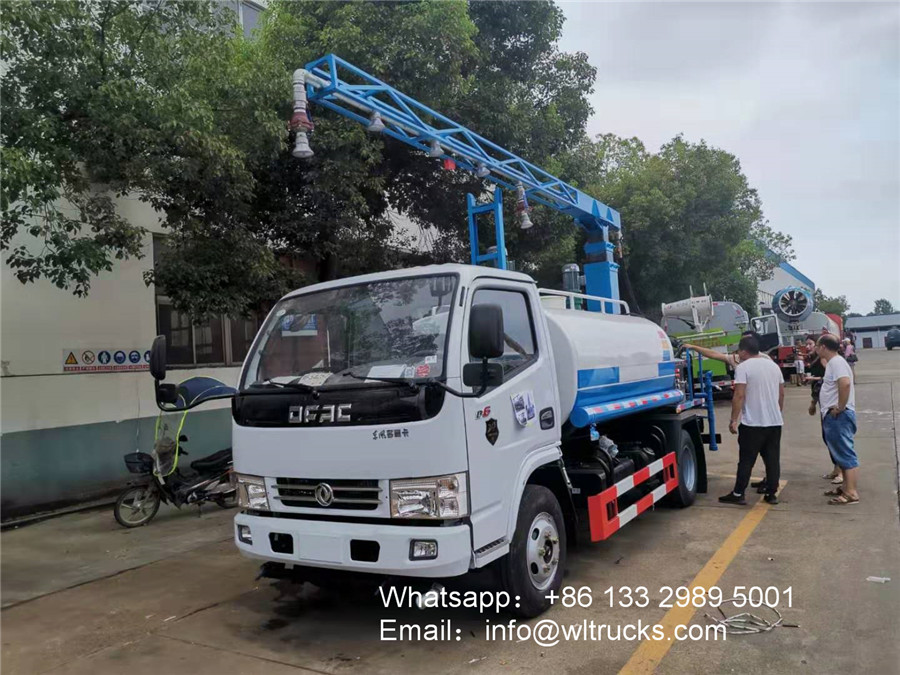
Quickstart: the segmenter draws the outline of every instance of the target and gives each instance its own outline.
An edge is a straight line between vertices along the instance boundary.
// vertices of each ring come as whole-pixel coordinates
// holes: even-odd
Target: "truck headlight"
[[[465,473],[457,473],[448,475],[416,479],[394,480],[390,481],[391,518],[423,518],[446,519],[468,516],[467,477]]]
[[[237,490],[238,500],[238,504],[240,508],[246,508],[256,510],[267,511],[269,508],[265,484],[263,477],[234,473],[234,478]]]

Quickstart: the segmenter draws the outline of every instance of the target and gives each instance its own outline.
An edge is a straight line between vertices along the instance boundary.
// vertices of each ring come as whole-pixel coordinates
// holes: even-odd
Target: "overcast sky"
[[[876,298],[886,297],[900,309],[900,6],[896,3],[638,3],[560,2],[567,18],[560,47],[566,51],[585,51],[598,72],[588,132],[640,137],[652,152],[680,132],[690,141],[703,139],[738,156],[751,185],[759,191],[764,212],[773,227],[792,236],[797,257],[792,263],[828,295],[846,295],[854,312],[871,312]]]

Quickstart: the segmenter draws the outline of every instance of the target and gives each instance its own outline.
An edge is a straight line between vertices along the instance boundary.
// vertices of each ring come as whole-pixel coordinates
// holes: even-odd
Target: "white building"
[[[45,507],[91,499],[121,487],[128,477],[122,455],[151,449],[157,412],[145,353],[157,332],[168,335],[171,382],[202,374],[236,385],[240,364],[258,325],[253,321],[216,317],[195,327],[143,282],[142,273],[154,264],[154,230],[159,232],[158,217],[149,207],[135,200],[120,200],[119,213],[148,229],[141,260],[124,261],[94,280],[88,298],[78,298],[46,281],[21,285],[3,259],[0,293],[0,467],[3,518]],[[184,432],[191,440],[186,445],[194,458],[230,445],[230,412],[226,401],[189,412]],[[24,236],[12,242],[14,246],[27,241]]]
[[[144,259],[120,262],[94,280],[88,298],[76,297],[44,280],[24,286],[15,278],[3,255],[0,272],[0,469],[3,518],[108,494],[124,485],[129,476],[122,457],[126,453],[151,449],[157,412],[145,353],[158,332],[168,336],[171,382],[202,374],[236,385],[240,364],[258,326],[256,321],[216,317],[195,327],[143,281],[142,272],[152,268],[160,230],[158,214],[134,198],[117,201],[119,213],[149,231],[143,244]],[[190,439],[186,446],[193,459],[230,445],[230,410],[227,402],[218,402],[189,413],[184,432]],[[230,0],[247,35],[256,25],[262,5],[244,1]],[[21,233],[11,245],[41,245]]]
[[[852,333],[857,349],[885,348],[885,338],[888,331],[893,328],[900,328],[900,313],[870,316],[864,317],[851,317],[846,320],[845,329]]]

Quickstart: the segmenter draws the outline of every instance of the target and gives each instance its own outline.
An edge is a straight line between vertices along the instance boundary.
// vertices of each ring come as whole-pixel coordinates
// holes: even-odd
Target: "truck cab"
[[[315,285],[287,296],[274,307],[250,350],[233,406],[233,461],[245,512],[236,517],[236,545],[248,556],[302,566],[430,578],[460,575],[507,554],[516,523],[516,508],[528,478],[539,467],[560,460],[559,404],[548,332],[534,281],[524,274],[460,265],[446,265],[372,275]],[[470,351],[469,324],[474,308],[487,304],[502,309],[503,350],[488,361],[499,366],[502,381],[474,397],[482,385],[463,382],[463,366],[482,360]],[[551,556],[547,563],[554,571],[561,561]],[[468,396],[450,394],[448,388]]]

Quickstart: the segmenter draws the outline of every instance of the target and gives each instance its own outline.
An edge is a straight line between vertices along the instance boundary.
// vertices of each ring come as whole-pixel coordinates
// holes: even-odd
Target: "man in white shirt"
[[[854,447],[854,438],[857,428],[855,412],[855,394],[853,380],[853,373],[850,366],[840,354],[840,341],[832,335],[821,335],[817,342],[816,351],[826,367],[819,396],[819,405],[823,420],[823,437],[836,465],[840,468],[843,478],[841,486],[828,491],[825,495],[833,497],[829,503],[835,505],[847,505],[859,503],[857,487],[859,462]]]
[[[745,505],[746,501],[744,496],[757,456],[761,455],[766,466],[765,501],[771,504],[778,504],[777,493],[780,476],[780,444],[783,421],[784,380],[780,368],[770,359],[759,353],[759,342],[754,336],[745,336],[740,341],[738,347],[739,362],[735,371],[735,386],[729,430],[733,434],[738,434],[739,460],[734,490],[730,493],[719,498],[719,502]]]

